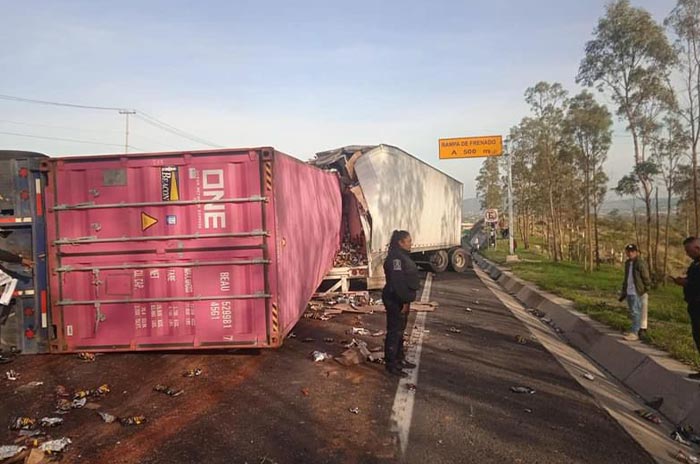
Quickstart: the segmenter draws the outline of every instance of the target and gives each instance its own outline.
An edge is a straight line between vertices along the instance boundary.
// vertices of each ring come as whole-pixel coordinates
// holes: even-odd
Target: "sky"
[[[538,81],[561,82],[572,95],[582,90],[574,81],[585,46],[604,10],[605,0],[375,1],[189,1],[45,1],[17,2],[2,0],[3,26],[0,30],[0,95],[95,106],[135,108],[212,144],[229,147],[271,146],[304,160],[318,152],[346,145],[386,143],[400,147],[465,183],[465,198],[475,196],[475,178],[483,160],[438,160],[438,138],[504,134],[529,112],[522,94]],[[124,152],[125,116],[115,111],[88,110],[13,102],[0,99],[0,149],[23,149],[57,156]],[[173,134],[131,116],[129,151],[162,151],[204,149],[208,146]],[[632,158],[631,140],[618,120],[606,168],[612,183],[631,170]],[[676,2],[671,0],[631,0],[661,22]],[[599,100],[610,104],[605,95],[597,94]]]

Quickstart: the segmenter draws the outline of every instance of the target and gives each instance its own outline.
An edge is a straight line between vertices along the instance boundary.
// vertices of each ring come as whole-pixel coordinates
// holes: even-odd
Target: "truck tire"
[[[470,262],[471,260],[469,254],[462,247],[457,247],[450,250],[449,255],[449,266],[451,270],[457,273],[461,273],[465,272],[468,267],[470,267]]]
[[[431,254],[429,258],[429,262],[427,266],[429,270],[435,273],[441,273],[448,269],[449,261],[449,257],[447,251],[443,250],[439,250]]]

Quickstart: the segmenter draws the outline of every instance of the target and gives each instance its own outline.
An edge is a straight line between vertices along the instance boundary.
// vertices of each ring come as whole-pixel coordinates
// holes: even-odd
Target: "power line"
[[[93,132],[97,133],[104,132],[117,133],[121,134],[124,132],[120,130],[108,129],[89,129],[67,126],[56,125],[52,125],[36,123],[32,123],[20,121],[4,120],[0,120],[0,123],[11,124],[15,125],[28,126],[40,127],[58,129],[63,129],[80,131]]]
[[[221,146],[187,132],[174,126],[164,122],[153,116],[140,110],[125,108],[87,105],[26,98],[0,94],[0,100],[12,101],[26,103],[82,109],[86,109],[107,111],[128,112],[134,112],[136,117],[153,126],[167,132],[190,140],[200,144],[216,148],[221,148]]]
[[[91,129],[68,126],[43,124],[37,123],[31,123],[23,121],[16,121],[0,119],[0,124],[8,124],[24,126],[49,128],[54,129],[62,129],[87,132],[100,133],[104,133],[123,134],[123,131],[111,129]],[[130,137],[136,137],[152,143],[165,146],[174,149],[178,149],[179,147],[164,142],[160,140],[137,133],[130,130]],[[132,148],[133,145],[129,144]]]
[[[221,146],[196,136],[187,133],[153,117],[147,116],[142,112],[136,112],[135,117],[148,124],[155,127],[170,133],[190,140],[201,144],[216,148],[221,148]]]
[[[115,144],[102,142],[81,140],[77,139],[63,138],[58,137],[42,136],[35,135],[11,132],[0,131],[0,135],[6,135],[38,139],[52,140],[86,144],[102,145],[106,146],[123,147],[123,144]],[[129,147],[140,151],[144,151],[143,150],[130,144]]]
[[[77,104],[31,99],[7,95],[0,94],[0,99],[19,102],[38,104],[53,106],[72,107],[70,108],[86,109],[101,110],[116,111],[125,110],[125,108],[94,106]]]

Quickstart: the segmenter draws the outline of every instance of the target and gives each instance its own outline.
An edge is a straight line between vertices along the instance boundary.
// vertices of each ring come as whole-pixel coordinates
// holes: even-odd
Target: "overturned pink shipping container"
[[[71,157],[48,160],[49,180],[47,192],[51,317],[55,335],[49,346],[53,352],[252,347],[278,347],[306,309],[306,304],[331,266],[339,245],[342,206],[338,178],[271,148],[257,148],[168,153]]]

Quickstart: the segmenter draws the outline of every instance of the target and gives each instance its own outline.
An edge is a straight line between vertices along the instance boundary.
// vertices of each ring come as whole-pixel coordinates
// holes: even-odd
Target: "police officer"
[[[693,260],[688,269],[685,277],[677,277],[673,279],[676,284],[683,286],[684,294],[684,298],[687,304],[687,309],[690,319],[693,338],[697,349],[700,351],[700,239],[695,237],[689,237],[684,240],[683,244],[685,248],[686,255]],[[692,373],[688,377],[695,380],[700,380],[700,373]]]
[[[383,290],[382,297],[386,309],[387,321],[387,332],[385,344],[385,355],[386,369],[390,374],[401,377],[406,377],[407,373],[402,368],[414,369],[416,365],[405,360],[403,345],[404,345],[404,333],[406,328],[411,302],[415,301],[417,292],[420,286],[418,270],[410,255],[412,244],[412,239],[408,231],[396,230],[392,235],[388,255],[384,263],[384,270],[386,278],[386,284]]]

